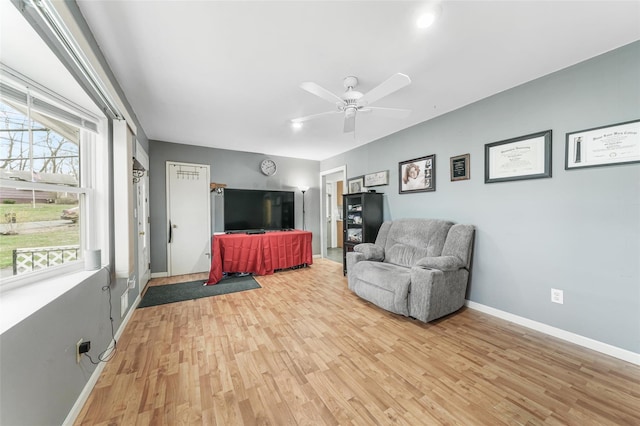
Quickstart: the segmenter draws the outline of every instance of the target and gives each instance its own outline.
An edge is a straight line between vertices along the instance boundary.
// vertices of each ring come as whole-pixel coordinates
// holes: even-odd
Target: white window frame
[[[51,106],[51,110],[34,109],[55,119],[75,126],[80,122],[84,125],[86,120],[89,124],[79,127],[80,176],[78,188],[47,183],[19,181],[9,182],[5,180],[0,180],[0,186],[8,188],[57,192],[65,192],[78,194],[81,212],[80,231],[80,248],[81,254],[87,249],[99,249],[103,252],[102,265],[108,264],[109,242],[108,223],[108,163],[97,159],[108,159],[107,128],[107,118],[98,118],[71,102],[12,70],[10,73],[3,72],[0,77],[2,83],[26,94],[27,104],[31,104],[29,97],[38,99],[40,105]],[[0,283],[0,287],[3,291],[40,281],[61,276],[83,270],[85,257],[81,255],[79,260],[15,276],[3,278]],[[74,118],[79,118],[80,121],[59,116],[50,112],[56,109],[66,111]],[[97,133],[87,129],[96,129]]]

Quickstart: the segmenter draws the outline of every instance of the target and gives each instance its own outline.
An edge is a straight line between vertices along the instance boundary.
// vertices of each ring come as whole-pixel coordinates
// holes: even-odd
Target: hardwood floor
[[[216,424],[221,425],[370,425],[374,424],[425,425],[454,424],[474,425],[527,424],[611,425],[640,424],[640,367],[562,341],[470,309],[429,324],[388,313],[358,298],[347,289],[341,264],[318,258],[311,267],[257,278],[261,289],[136,310],[121,338],[114,358],[107,364],[75,424],[108,425]]]

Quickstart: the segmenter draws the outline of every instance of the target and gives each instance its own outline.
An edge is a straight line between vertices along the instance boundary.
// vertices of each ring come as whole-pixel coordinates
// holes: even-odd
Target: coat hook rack
[[[224,188],[228,185],[221,183],[210,183],[210,189],[212,193],[215,190],[217,194],[223,194],[223,192]]]
[[[140,180],[140,178],[145,175],[144,174],[146,170],[142,164],[134,157],[133,158],[133,182],[137,184]]]

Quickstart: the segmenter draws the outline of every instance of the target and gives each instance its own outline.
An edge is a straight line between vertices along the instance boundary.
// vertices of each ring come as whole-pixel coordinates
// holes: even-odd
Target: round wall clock
[[[272,160],[270,159],[266,159],[261,162],[260,168],[263,174],[267,176],[271,176],[275,174],[277,169],[276,163]]]

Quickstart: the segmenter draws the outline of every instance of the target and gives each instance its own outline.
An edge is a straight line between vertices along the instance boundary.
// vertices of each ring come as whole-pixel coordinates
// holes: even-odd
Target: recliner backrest
[[[453,224],[452,222],[435,219],[400,219],[393,221],[386,221],[380,228],[375,244],[384,247],[385,253],[385,262],[406,266],[413,266],[418,259],[428,256],[441,256],[448,233]]]

